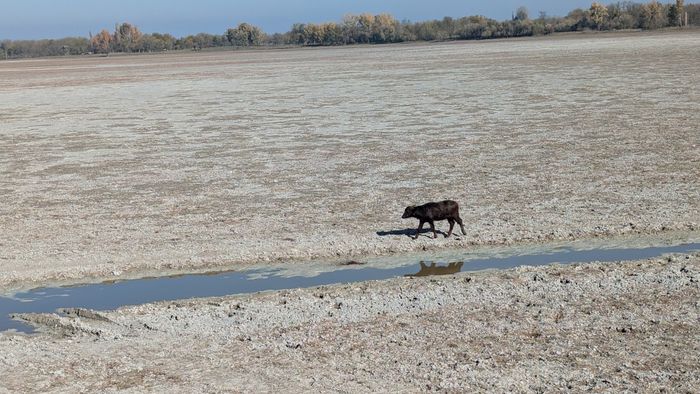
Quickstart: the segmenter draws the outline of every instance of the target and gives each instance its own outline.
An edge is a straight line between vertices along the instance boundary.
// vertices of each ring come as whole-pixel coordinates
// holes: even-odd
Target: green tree
[[[292,27],[291,31],[288,33],[289,37],[289,41],[291,44],[302,45],[307,45],[307,32],[306,25],[301,23],[295,23]]]
[[[668,19],[670,24],[674,24],[677,26],[683,26],[684,2],[683,0],[676,0],[675,4],[671,5],[668,10]]]

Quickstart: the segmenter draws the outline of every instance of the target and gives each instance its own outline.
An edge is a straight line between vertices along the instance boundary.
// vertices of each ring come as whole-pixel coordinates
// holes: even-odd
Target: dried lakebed
[[[0,125],[0,289],[90,278],[109,279],[115,271],[128,276],[148,272],[238,269],[251,262],[305,261],[343,256],[380,255],[498,243],[528,243],[700,228],[700,139],[698,135],[700,91],[700,30],[666,33],[564,35],[532,39],[267,51],[231,51],[155,55],[34,59],[0,63],[3,104]],[[458,200],[468,234],[460,238],[411,240],[406,236],[418,223],[400,219],[405,206],[446,199]]]
[[[637,249],[699,241],[680,236],[670,243],[639,243],[636,237],[700,229],[699,59],[700,30],[679,32],[564,35],[533,39],[273,51],[248,51],[97,58],[87,57],[0,62],[0,79],[6,104],[0,123],[0,291],[215,270],[278,269],[269,279],[321,277],[341,268],[344,275],[399,267],[419,261],[456,262],[449,249],[470,249],[485,245],[521,245],[629,235],[633,241],[614,245],[578,245],[578,249]],[[70,310],[65,314],[34,314],[29,318],[43,330],[39,335],[0,332],[0,392],[194,391],[199,392],[417,391],[435,389],[454,391],[696,391],[700,384],[700,253],[624,262],[553,265],[377,281],[133,305],[107,311]],[[468,231],[464,237],[409,240],[416,224],[399,218],[406,205],[443,199],[459,200]],[[363,258],[360,266],[337,267],[335,259],[419,252],[421,258]],[[542,249],[527,247],[520,255],[543,255]],[[505,249],[478,259],[513,256]],[[460,268],[474,269],[474,259]]]
[[[523,392],[572,391],[648,391],[693,392],[700,384],[700,334],[697,329],[700,318],[700,253],[629,262],[558,265],[482,271],[427,278],[402,278],[226,297],[163,302],[121,308],[114,311],[79,313],[72,317],[44,315],[52,330],[37,336],[0,333],[0,391],[161,391],[246,392],[250,391],[327,392],[421,391],[425,390]]]
[[[92,314],[88,310],[103,310],[153,302],[200,297],[223,296],[256,292],[385,279],[401,276],[427,276],[453,274],[463,271],[475,271],[489,269],[505,269],[525,265],[535,266],[556,263],[563,264],[593,262],[606,262],[652,258],[671,253],[688,253],[700,250],[700,242],[679,242],[671,245],[666,241],[653,246],[637,247],[621,246],[621,240],[590,241],[588,249],[582,248],[583,243],[541,245],[535,249],[495,247],[464,251],[455,251],[418,262],[416,256],[403,256],[370,260],[369,264],[363,262],[351,261],[324,272],[301,272],[281,266],[235,272],[182,275],[108,282],[76,286],[44,287],[17,293],[7,297],[0,297],[0,331],[15,330],[27,333],[34,332],[33,328],[11,318],[26,319],[30,322],[37,321],[35,317],[25,313],[44,313],[57,311],[63,316]]]

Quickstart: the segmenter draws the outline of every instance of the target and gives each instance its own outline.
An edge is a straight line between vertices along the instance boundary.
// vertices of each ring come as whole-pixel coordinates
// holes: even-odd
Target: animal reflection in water
[[[464,263],[465,262],[454,262],[450,263],[446,266],[437,266],[437,264],[433,262],[428,267],[424,262],[420,262],[420,271],[415,274],[409,274],[404,276],[416,277],[438,275],[445,275],[454,274],[460,272]]]

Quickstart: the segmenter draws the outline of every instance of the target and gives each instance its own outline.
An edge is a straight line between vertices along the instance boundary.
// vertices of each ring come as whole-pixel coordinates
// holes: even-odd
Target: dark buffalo
[[[466,233],[462,220],[459,216],[459,207],[457,202],[449,200],[438,202],[430,202],[426,204],[418,206],[408,206],[405,210],[402,218],[416,217],[420,221],[416,236],[412,239],[417,239],[422,228],[425,222],[429,223],[435,238],[437,238],[437,234],[435,230],[434,221],[448,220],[450,227],[446,237],[451,236],[455,221],[459,224],[461,228],[462,234],[466,235]]]

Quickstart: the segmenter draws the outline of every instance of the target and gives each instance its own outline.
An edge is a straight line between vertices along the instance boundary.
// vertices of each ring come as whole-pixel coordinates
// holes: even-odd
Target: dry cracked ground
[[[297,261],[335,256],[378,254],[489,243],[529,242],[628,233],[697,229],[700,222],[700,132],[700,72],[700,31],[682,33],[582,35],[519,40],[333,48],[1,61],[0,171],[0,288],[62,279],[72,281],[149,271],[233,268],[250,262]],[[417,226],[414,220],[400,220],[404,206],[449,198],[459,200],[468,235],[451,239],[412,241],[400,231]]]
[[[556,240],[683,231],[697,235],[700,218],[700,72],[700,31],[567,35],[533,39],[331,48],[0,61],[0,290],[203,269],[233,269],[273,261],[303,266],[303,262],[490,244],[528,244]],[[37,337],[0,333],[0,391],[410,391],[440,389],[463,391],[695,391],[700,384],[699,255],[691,254],[662,259],[611,264],[530,268],[428,279],[405,279],[245,296],[142,305],[111,311],[74,311],[70,316],[36,315],[25,317],[44,329]],[[449,198],[459,201],[468,234],[450,238],[410,240],[405,233],[417,223],[399,219],[405,205]]]

